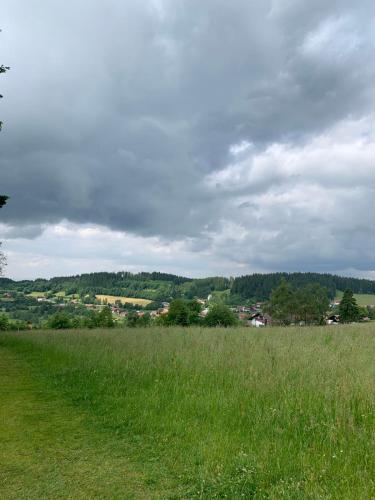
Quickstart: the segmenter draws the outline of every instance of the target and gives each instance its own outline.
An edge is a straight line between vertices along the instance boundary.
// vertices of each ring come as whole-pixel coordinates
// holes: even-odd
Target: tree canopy
[[[266,304],[265,311],[272,316],[272,321],[279,324],[286,325],[297,322],[302,322],[306,324],[318,324],[323,322],[329,307],[329,300],[327,290],[316,283],[307,285],[299,289],[294,289],[284,278],[278,287],[272,291],[269,302]]]

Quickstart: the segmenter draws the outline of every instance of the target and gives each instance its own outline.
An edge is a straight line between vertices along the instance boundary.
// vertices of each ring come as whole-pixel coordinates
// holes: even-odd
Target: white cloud
[[[148,238],[136,236],[95,225],[78,225],[65,221],[59,224],[46,226],[39,236],[31,240],[27,236],[27,227],[18,234],[13,233],[13,228],[4,225],[0,225],[0,233],[5,236],[3,249],[7,256],[8,265],[5,270],[5,275],[15,279],[29,279],[39,277],[50,277],[58,275],[69,275],[103,270],[112,271],[126,270],[135,272],[156,270],[191,276],[206,276],[210,274],[231,274],[232,263],[215,256],[205,249],[191,251],[193,242],[188,240],[169,242],[156,237]]]
[[[299,147],[289,143],[273,144],[261,152],[250,152],[247,157],[207,176],[205,182],[207,190],[222,197],[226,216],[219,232],[211,235],[217,254],[233,259],[245,265],[264,269],[321,270],[337,271],[352,267],[355,261],[357,269],[370,271],[375,269],[375,221],[373,217],[373,203],[375,191],[375,120],[371,117],[357,121],[345,120]]]

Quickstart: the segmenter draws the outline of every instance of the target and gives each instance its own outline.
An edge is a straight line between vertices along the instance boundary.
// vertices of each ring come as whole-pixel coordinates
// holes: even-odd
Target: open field
[[[109,304],[113,304],[117,301],[121,301],[121,303],[125,304],[127,303],[142,306],[142,307],[146,306],[152,302],[153,301],[145,299],[139,298],[132,298],[119,296],[105,295],[96,295],[96,299],[104,301],[105,299]]]
[[[42,298],[46,296],[46,292],[42,292],[34,291],[26,295],[30,296],[28,297],[38,298]]]
[[[359,306],[366,306],[368,305],[371,306],[375,306],[375,294],[354,294],[354,296]],[[343,292],[338,291],[336,297],[338,300],[342,300]]]
[[[1,333],[0,338],[1,425],[0,484],[3,498],[169,498],[346,499],[375,497],[375,326],[370,324],[320,328],[218,329],[157,328],[110,331],[38,332],[19,334]]]

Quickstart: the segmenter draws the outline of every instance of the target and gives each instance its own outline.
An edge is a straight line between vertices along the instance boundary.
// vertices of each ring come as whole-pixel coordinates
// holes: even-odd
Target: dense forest
[[[163,273],[140,273],[120,272],[114,273],[100,272],[67,277],[56,277],[48,280],[44,279],[39,279],[32,281],[15,281],[5,278],[0,278],[0,291],[17,291],[25,293],[38,292],[50,292],[55,293],[63,291],[67,294],[89,295],[102,294],[143,298],[155,301],[169,300],[173,298],[204,298],[213,293],[225,293],[225,300],[232,303],[251,300],[260,301],[268,300],[272,290],[278,286],[283,278],[295,288],[301,288],[310,284],[318,284],[326,288],[331,299],[336,295],[337,290],[351,289],[354,293],[375,294],[375,281],[353,278],[347,278],[329,274],[307,273],[286,273],[256,274],[234,278],[213,277],[200,279],[194,279]]]
[[[346,277],[341,277],[336,275],[313,273],[272,273],[270,274],[256,274],[235,278],[230,292],[244,299],[254,298],[261,301],[269,298],[272,290],[279,286],[280,282],[284,279],[295,288],[300,288],[310,284],[318,284],[326,288],[330,298],[334,298],[338,289],[342,291],[349,289],[355,293],[368,294],[375,294],[375,281],[370,280]]]

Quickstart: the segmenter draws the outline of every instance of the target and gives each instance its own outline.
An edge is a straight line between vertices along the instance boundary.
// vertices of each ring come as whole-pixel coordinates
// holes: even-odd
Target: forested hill
[[[68,295],[77,294],[82,296],[87,295],[104,294],[128,297],[144,298],[154,301],[170,300],[177,297],[190,298],[206,298],[210,294],[216,292],[224,300],[234,303],[250,300],[264,301],[268,299],[272,290],[277,287],[283,278],[294,287],[298,288],[308,284],[317,283],[327,288],[330,297],[333,298],[338,290],[343,291],[349,288],[355,293],[370,294],[375,294],[375,281],[353,278],[347,278],[329,274],[307,273],[286,273],[256,274],[234,278],[212,277],[200,279],[195,279],[157,272],[149,273],[143,272],[135,274],[128,272],[120,272],[114,273],[100,272],[67,277],[56,277],[48,280],[44,279],[39,279],[32,281],[15,281],[5,278],[0,278],[0,292],[11,291],[18,291],[27,294],[34,292],[64,292]]]
[[[78,294],[82,296],[87,295],[104,294],[128,297],[143,298],[155,301],[169,300],[176,297],[192,298],[197,297],[207,297],[211,292],[228,290],[230,286],[230,279],[214,277],[215,278],[194,279],[163,273],[155,272],[149,273],[143,272],[135,274],[128,272],[119,272],[115,273],[99,272],[67,277],[57,277],[49,279],[39,279],[31,281],[15,281],[5,278],[0,278],[0,291],[18,291],[27,294],[34,292],[50,292],[54,294],[64,291],[66,295]]]
[[[255,298],[258,300],[264,300],[268,299],[272,290],[277,287],[283,278],[294,287],[299,288],[308,284],[317,283],[325,287],[331,298],[335,297],[337,290],[343,291],[350,288],[354,293],[369,294],[375,294],[375,281],[364,279],[345,277],[341,277],[336,275],[313,273],[273,273],[269,274],[256,274],[239,277],[234,280],[231,289],[231,294],[236,295],[244,299]]]

